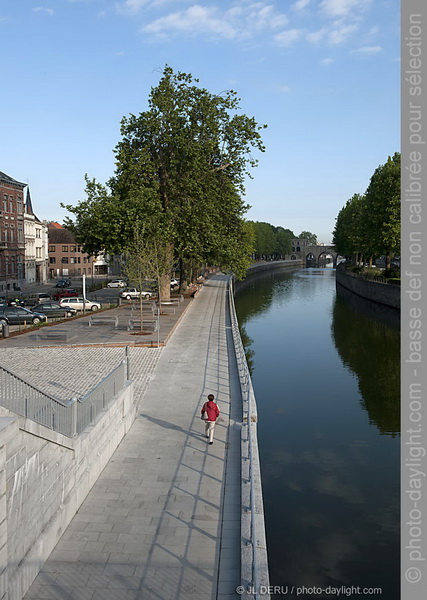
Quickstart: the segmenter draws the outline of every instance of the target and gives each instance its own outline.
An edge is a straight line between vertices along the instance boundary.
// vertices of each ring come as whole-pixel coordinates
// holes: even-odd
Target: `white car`
[[[116,279],[111,281],[107,284],[107,287],[112,288],[123,288],[127,285],[125,281],[120,279]]]
[[[154,295],[150,292],[145,290],[141,292],[137,290],[137,289],[133,287],[130,287],[120,292],[120,297],[123,298],[128,299],[126,300],[139,299],[141,295],[143,299],[148,299],[152,297]]]
[[[179,282],[176,278],[172,278],[170,282],[170,286],[172,290],[178,287],[179,287]]]
[[[101,309],[102,307],[100,303],[91,301],[87,299],[86,300],[82,297],[73,297],[69,298],[62,298],[58,303],[63,307],[68,307],[73,308],[79,311],[88,310],[95,311]]]

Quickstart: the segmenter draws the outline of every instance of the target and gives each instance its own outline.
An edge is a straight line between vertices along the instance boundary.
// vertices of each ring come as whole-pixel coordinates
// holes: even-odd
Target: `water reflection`
[[[248,285],[235,297],[238,317],[250,341],[253,364],[253,380],[259,415],[258,429],[266,521],[271,583],[282,586],[326,586],[354,585],[383,588],[383,597],[394,600],[399,597],[399,441],[396,425],[399,362],[398,331],[359,315],[340,299],[336,299],[334,271],[323,269],[312,269],[290,274],[272,274]],[[382,384],[381,394],[373,393],[380,380]],[[328,598],[327,594],[302,597]]]
[[[394,435],[400,431],[400,368],[395,359],[400,349],[399,318],[398,311],[373,303],[358,297],[339,286],[333,313],[332,332],[337,349],[342,360],[358,377],[362,404],[367,411],[371,422],[376,424],[381,433]]]

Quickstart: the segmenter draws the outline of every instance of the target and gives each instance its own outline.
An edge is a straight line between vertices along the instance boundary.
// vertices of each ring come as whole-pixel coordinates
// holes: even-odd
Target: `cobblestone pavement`
[[[0,355],[0,365],[42,391],[60,400],[68,400],[74,396],[83,396],[94,387],[101,379],[109,374],[125,357],[125,348],[121,347],[85,347],[81,348],[75,347],[52,347],[40,348],[2,348]],[[145,391],[163,348],[145,348],[129,347],[130,373],[130,379],[134,380],[135,394],[141,398]]]

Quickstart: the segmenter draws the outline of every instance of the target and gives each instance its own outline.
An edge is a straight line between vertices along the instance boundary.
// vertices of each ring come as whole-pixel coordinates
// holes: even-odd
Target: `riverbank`
[[[400,287],[393,285],[365,279],[364,278],[351,273],[341,266],[336,269],[336,284],[340,285],[355,294],[363,298],[395,309],[400,310]]]

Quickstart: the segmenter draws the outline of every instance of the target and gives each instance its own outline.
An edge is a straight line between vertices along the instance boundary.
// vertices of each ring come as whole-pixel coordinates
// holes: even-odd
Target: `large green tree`
[[[372,176],[365,195],[355,194],[340,211],[337,217],[333,235],[333,241],[338,252],[348,257],[353,256],[353,259],[358,260],[386,255],[387,267],[389,267],[391,258],[394,254],[400,254],[400,153],[395,153],[385,164],[378,167]]]
[[[121,125],[122,138],[115,149],[116,163],[115,173],[108,183],[109,189],[88,179],[87,185],[88,199],[74,207],[65,207],[75,215],[74,229],[79,240],[87,251],[94,252],[103,249],[111,253],[125,252],[131,242],[135,220],[143,223],[145,234],[151,240],[166,239],[170,255],[184,263],[199,264],[207,263],[220,265],[224,270],[232,270],[239,276],[243,276],[249,263],[251,249],[251,234],[242,217],[249,207],[243,200],[245,178],[258,161],[250,154],[253,149],[264,151],[260,131],[265,126],[259,126],[254,119],[239,113],[239,100],[232,90],[216,95],[198,86],[198,80],[185,73],[175,73],[166,65],[158,85],[150,91],[147,111],[123,118]],[[164,278],[163,286],[166,291],[170,283]]]
[[[365,227],[374,247],[374,254],[379,255],[386,255],[387,268],[389,268],[391,257],[395,254],[400,255],[400,236],[401,232],[400,223],[400,179],[401,157],[400,153],[394,153],[393,158],[389,156],[387,162],[376,169],[366,191],[367,217]]]
[[[306,239],[310,245],[317,245],[317,235],[308,231],[302,231],[298,237],[300,239]]]

